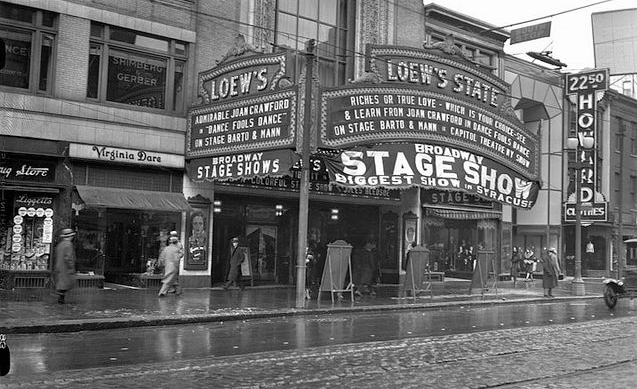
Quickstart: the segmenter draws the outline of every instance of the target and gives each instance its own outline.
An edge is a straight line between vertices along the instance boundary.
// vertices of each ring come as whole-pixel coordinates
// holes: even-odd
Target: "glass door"
[[[277,227],[269,225],[250,224],[246,226],[246,234],[248,239],[253,270],[256,280],[260,280],[275,281],[276,270],[277,246]]]

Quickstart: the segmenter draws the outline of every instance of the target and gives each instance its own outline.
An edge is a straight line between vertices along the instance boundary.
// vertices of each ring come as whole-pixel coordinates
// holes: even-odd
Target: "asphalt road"
[[[611,311],[599,299],[485,307],[460,307],[455,309],[389,312],[370,314],[329,315],[152,328],[31,335],[11,335],[8,340],[11,347],[13,364],[11,374],[0,379],[0,387],[82,387],[90,382],[91,387],[162,387],[171,383],[184,387],[336,387],[354,385],[362,387],[419,387],[547,387],[598,387],[591,386],[553,386],[569,380],[570,375],[588,374],[594,383],[596,372],[619,380],[623,373],[637,372],[632,350],[637,349],[637,304],[629,300],[621,300],[618,309]],[[459,375],[446,373],[447,365],[475,369]],[[505,377],[499,366],[502,362],[510,366],[504,371],[522,369],[520,373]],[[493,377],[494,382],[484,386],[486,377]],[[598,353],[604,361],[591,360]],[[425,377],[433,382],[423,386]],[[558,362],[555,358],[561,355],[566,358]]]

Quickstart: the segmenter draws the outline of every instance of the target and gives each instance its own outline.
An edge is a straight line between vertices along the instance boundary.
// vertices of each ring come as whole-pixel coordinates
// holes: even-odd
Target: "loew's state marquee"
[[[322,88],[320,94],[319,148],[338,150],[336,157],[325,157],[331,182],[347,187],[371,187],[404,188],[415,186],[468,192],[490,200],[525,209],[533,207],[539,190],[539,137],[526,129],[515,115],[510,105],[510,85],[464,57],[450,37],[447,41],[419,49],[407,47],[368,45],[366,62],[369,66],[365,75],[344,87]]]

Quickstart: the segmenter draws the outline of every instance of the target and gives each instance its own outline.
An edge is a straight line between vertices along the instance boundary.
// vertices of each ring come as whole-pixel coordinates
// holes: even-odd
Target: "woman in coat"
[[[159,257],[159,263],[164,267],[164,274],[162,280],[162,286],[159,292],[158,296],[163,298],[170,289],[174,289],[177,295],[181,294],[181,289],[178,282],[180,262],[181,256],[183,255],[180,249],[180,242],[176,236],[171,236],[169,239],[169,245],[162,250]]]
[[[65,303],[65,293],[75,287],[75,265],[76,257],[74,248],[72,241],[76,233],[71,228],[66,228],[61,231],[59,236],[60,240],[56,248],[55,255],[55,283],[56,293],[58,297],[58,303],[63,304]]]
[[[554,297],[552,294],[552,288],[557,287],[558,285],[558,278],[561,271],[559,265],[557,257],[557,253],[555,248],[550,248],[546,257],[543,264],[543,279],[544,297]]]
[[[512,251],[511,262],[511,276],[513,280],[513,283],[514,287],[515,287],[520,270],[520,264],[522,260],[520,248],[516,247],[513,247]]]

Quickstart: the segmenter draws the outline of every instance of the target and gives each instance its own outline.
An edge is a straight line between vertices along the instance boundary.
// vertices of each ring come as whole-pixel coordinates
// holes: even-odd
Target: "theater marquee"
[[[297,88],[285,77],[290,55],[283,53],[241,56],[198,75],[198,91],[202,104],[191,109],[187,117],[186,151],[186,159],[228,155],[235,153],[294,148],[296,144],[296,122]]]
[[[509,85],[461,55],[460,49],[451,42],[447,41],[420,49],[405,47],[369,45],[367,51],[368,73],[345,87],[321,89],[319,140],[320,147],[340,150],[386,143],[392,143],[364,151],[362,155],[343,151],[340,162],[329,163],[330,172],[338,185],[381,186],[391,188],[414,186],[459,190],[477,194],[484,198],[522,208],[533,207],[539,187],[539,144],[537,135],[527,130],[515,115],[510,105]],[[395,158],[394,168],[384,164]],[[414,150],[414,145],[428,149]],[[351,174],[345,173],[348,162]],[[463,158],[470,154],[471,162]],[[384,173],[377,172],[382,166]]]

